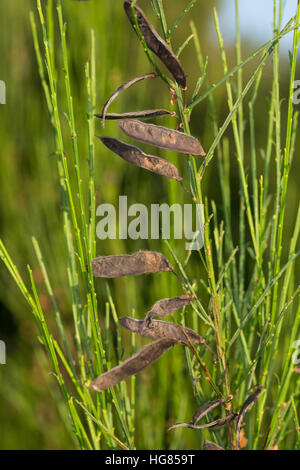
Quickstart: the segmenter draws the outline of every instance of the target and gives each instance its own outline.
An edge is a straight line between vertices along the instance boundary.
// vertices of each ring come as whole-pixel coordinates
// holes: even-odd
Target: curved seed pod
[[[126,161],[134,165],[145,169],[170,179],[174,179],[180,182],[182,178],[179,174],[178,169],[171,163],[161,158],[152,155],[148,155],[143,152],[137,147],[129,145],[117,139],[110,137],[99,137],[99,138],[105,146],[118,155]]]
[[[203,450],[212,451],[223,451],[226,450],[222,447],[210,441],[206,440],[205,440],[203,444]]]
[[[131,112],[119,114],[116,113],[98,114],[93,115],[101,119],[109,120],[128,119],[141,119],[139,118],[148,119],[168,115],[176,117],[178,117],[175,112],[170,111],[163,109],[160,109],[156,110],[148,110]]]
[[[134,6],[138,24],[141,32],[149,49],[157,55],[171,73],[176,81],[182,89],[186,89],[186,75],[180,62],[176,56],[164,40],[162,39],[149,22],[144,13],[138,6]],[[125,11],[133,27],[135,26],[135,21],[131,7],[131,1],[124,1],[124,7]]]
[[[144,123],[137,120],[126,120],[122,122],[117,122],[122,131],[128,136],[138,141],[162,148],[186,154],[205,156],[206,155],[199,141],[195,138],[179,131],[156,125]]]
[[[153,73],[149,73],[138,77],[136,77],[128,81],[124,84],[122,85],[113,93],[105,104],[102,111],[102,126],[105,127],[105,123],[106,115],[108,109],[111,103],[118,97],[121,92],[127,89],[138,82],[148,78],[157,78],[157,74]]]
[[[92,386],[96,391],[101,391],[114,386],[131,376],[136,374],[150,365],[157,360],[160,356],[174,345],[174,341],[164,339],[160,339],[143,347],[135,354],[118,366],[105,373],[100,376],[93,382]]]
[[[132,332],[140,334],[140,335],[148,338],[155,339],[164,338],[169,339],[179,344],[189,346],[187,339],[185,335],[182,331],[183,327],[173,323],[156,320],[151,322],[150,326],[147,326],[146,321],[142,320],[138,320],[128,317],[120,318],[120,322],[122,326]],[[204,344],[204,340],[194,331],[188,328],[184,328],[184,329],[190,340],[193,345]]]
[[[198,425],[194,425],[191,423],[178,423],[170,427],[168,430],[169,431],[176,428],[183,427],[192,429],[197,430],[205,429],[222,427],[230,422],[238,416],[234,413],[232,413],[225,417],[209,423],[202,425],[196,426]]]
[[[151,321],[152,317],[158,317],[162,318],[172,314],[185,306],[189,305],[194,296],[184,295],[178,297],[172,298],[168,298],[160,300],[153,305],[150,310],[146,315],[145,322],[149,325]]]
[[[240,435],[242,422],[244,417],[247,412],[253,405],[257,400],[263,389],[263,386],[259,385],[254,393],[249,396],[244,403],[239,414],[237,419],[236,430],[237,447],[239,451],[240,449]]]
[[[148,251],[141,251],[130,255],[103,256],[93,259],[92,262],[93,275],[96,277],[112,278],[130,275],[139,275],[151,273],[174,271],[174,269],[166,257],[160,253]]]
[[[191,424],[195,425],[196,424],[205,416],[215,408],[220,405],[232,399],[232,397],[227,397],[225,398],[219,399],[205,404],[198,409],[197,410],[194,415],[192,419]]]

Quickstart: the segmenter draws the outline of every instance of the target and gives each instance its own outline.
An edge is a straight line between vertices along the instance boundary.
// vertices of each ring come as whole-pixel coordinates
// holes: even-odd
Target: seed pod
[[[176,81],[182,89],[186,89],[186,75],[180,62],[176,56],[167,44],[154,29],[146,17],[143,11],[138,6],[134,6],[135,13],[137,18],[137,22],[141,33],[143,36],[148,47],[163,63],[171,73]],[[124,1],[124,7],[125,11],[133,27],[135,27],[135,19],[131,7],[131,1]]]
[[[144,337],[155,339],[163,338],[172,340],[176,343],[185,345],[190,346],[183,331],[183,328],[185,332],[193,345],[204,344],[204,340],[194,331],[188,328],[184,328],[174,323],[167,322],[156,320],[151,322],[150,326],[147,326],[146,321],[142,320],[138,320],[128,317],[120,318],[120,322],[122,326],[132,332],[137,333]]]
[[[247,412],[253,405],[257,400],[263,389],[263,386],[259,385],[254,393],[249,396],[244,403],[238,416],[237,421],[236,427],[236,431],[237,449],[240,450],[240,435],[242,422],[244,417]]]
[[[207,403],[201,406],[195,413],[191,422],[191,424],[196,424],[205,416],[215,408],[220,405],[232,399],[232,396],[220,399]]]
[[[126,120],[122,122],[117,122],[122,131],[128,136],[138,141],[158,147],[182,153],[196,155],[204,156],[206,155],[199,141],[195,138],[179,131],[156,125],[144,123],[137,120]]]
[[[118,113],[96,114],[95,113],[95,117],[97,117],[101,119],[109,120],[128,119],[151,119],[151,118],[163,116],[168,115],[172,116],[177,117],[176,113],[174,112],[163,109],[158,109],[156,110],[151,110],[137,111],[119,114]]]
[[[205,440],[203,444],[203,450],[212,451],[223,451],[226,450],[222,447],[210,441],[206,440]]]
[[[191,423],[178,423],[170,427],[168,430],[169,431],[176,428],[183,427],[192,429],[197,430],[205,429],[222,427],[230,422],[238,416],[234,413],[232,413],[223,418],[221,418],[215,421],[202,425],[194,425]]]
[[[113,93],[105,104],[102,111],[102,126],[105,127],[105,123],[106,115],[108,109],[111,103],[118,97],[121,92],[127,89],[138,82],[148,78],[157,78],[157,74],[153,73],[149,73],[138,77],[136,77],[128,81],[124,84],[122,85]]]
[[[191,296],[186,295],[178,297],[162,299],[155,303],[147,314],[146,313],[145,322],[149,325],[151,322],[152,317],[158,317],[162,318],[172,314],[185,306],[189,305],[193,297]]]
[[[179,174],[178,169],[171,163],[161,158],[152,155],[148,155],[143,152],[137,147],[129,145],[117,139],[109,137],[99,137],[103,144],[112,151],[118,155],[126,161],[134,165],[145,169],[170,179],[174,179],[180,182],[182,178]]]
[[[165,352],[175,344],[173,341],[165,339],[161,339],[143,347],[135,354],[124,362],[98,377],[93,383],[92,386],[96,391],[101,391],[114,386],[131,376],[136,374],[150,365],[154,362]]]
[[[103,256],[93,259],[92,262],[93,275],[96,277],[112,278],[130,275],[139,275],[151,273],[166,272],[170,271],[174,272],[174,269],[166,257],[160,253],[148,251],[142,251],[129,255]]]

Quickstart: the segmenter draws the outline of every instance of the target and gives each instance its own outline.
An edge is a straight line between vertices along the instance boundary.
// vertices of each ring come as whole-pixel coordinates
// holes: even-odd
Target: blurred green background
[[[71,334],[70,295],[66,292],[65,251],[63,236],[54,141],[38,73],[29,23],[29,10],[36,12],[35,0],[2,0],[0,4],[0,79],[7,83],[6,105],[0,105],[0,235],[21,272],[27,277],[26,264],[33,266],[36,281],[41,284],[41,302],[51,323],[53,312],[47,296],[43,294],[42,277],[37,265],[31,241],[33,235],[39,240],[48,267],[56,296]],[[30,312],[2,263],[0,269],[0,339],[5,341],[7,346],[7,364],[0,367],[0,449],[66,449],[75,447],[64,406],[60,405],[58,388],[37,339],[37,332]],[[108,0],[82,2],[64,0],[63,5],[68,37],[74,101],[79,138],[81,163],[87,172],[87,130],[86,121],[87,105],[85,88],[84,65],[90,55],[90,28],[95,29],[97,58],[97,106],[100,113],[103,104],[114,89],[132,77],[151,71],[143,53],[123,11],[122,0]],[[137,440],[139,448],[164,448],[183,445],[189,448],[197,445],[197,438],[189,430],[183,439],[179,432],[170,444],[161,426],[179,413],[183,417],[189,415],[194,406],[190,385],[183,381],[179,368],[182,361],[172,352],[138,380],[138,399]],[[97,203],[109,202],[117,205],[119,195],[128,195],[128,203],[189,202],[187,196],[180,191],[175,181],[166,181],[128,165],[105,150],[100,143],[96,142],[96,187]],[[164,293],[165,298],[178,294],[178,282],[163,275],[154,278],[117,280],[111,283],[114,298],[120,315],[128,315],[134,307],[138,317],[142,317],[152,303]],[[123,94],[111,108],[112,113],[159,107],[171,108],[168,90],[158,81],[150,80],[140,84]],[[208,73],[211,83],[222,77],[222,68],[213,28],[212,3],[200,1],[191,14],[199,32],[203,54],[209,58]],[[271,63],[265,70],[257,104],[256,129],[258,133],[257,148],[266,143],[266,116],[271,87]],[[114,254],[142,249],[160,249],[167,254],[165,245],[160,242],[113,241],[98,242],[97,249],[98,254]],[[289,186],[286,239],[290,237],[299,199],[299,179],[300,163],[297,152]],[[191,125],[193,134],[199,138],[204,148],[208,148],[213,138],[206,101],[194,113]],[[220,195],[216,163],[213,159],[205,175],[204,192],[209,200],[214,199],[219,207]],[[192,87],[199,75],[192,42],[183,53],[182,59]],[[289,74],[288,50],[282,52],[281,81],[282,109],[286,110]],[[215,93],[220,123],[226,118],[227,104],[225,89],[221,88]],[[167,15],[171,23],[187,2],[179,0],[165,0]],[[180,26],[173,44],[176,49],[190,33],[188,16]],[[239,191],[237,168],[233,153],[231,176],[232,193]],[[104,312],[105,290],[99,281],[99,315]],[[107,123],[104,135],[120,136],[115,123]],[[173,156],[173,160],[187,180],[184,158]],[[234,46],[229,39],[226,43],[231,68],[235,60]],[[254,48],[248,35],[244,40],[243,54],[245,58]],[[149,17],[154,16],[149,1],[140,1]],[[232,204],[236,214],[235,224],[238,228],[238,198],[233,198]],[[174,118],[162,118],[162,125],[174,126]],[[62,66],[58,59],[56,66],[62,88]],[[203,274],[196,264],[192,275],[197,279]],[[172,244],[179,254],[185,254],[178,242]],[[251,74],[254,64],[245,68],[245,79]],[[166,397],[163,401],[157,399],[158,390]],[[103,131],[97,121],[97,135],[103,135]],[[175,392],[178,388],[189,392],[181,395]],[[164,378],[157,386],[155,377]],[[65,104],[62,97],[61,114]],[[214,1],[215,7],[223,2]],[[166,367],[169,374],[161,373]],[[232,139],[230,129],[227,138]],[[130,336],[124,333],[125,341]]]

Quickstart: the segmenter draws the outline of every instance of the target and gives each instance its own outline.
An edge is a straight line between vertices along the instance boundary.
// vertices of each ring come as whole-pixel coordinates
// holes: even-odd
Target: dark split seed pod
[[[122,131],[128,136],[138,141],[158,147],[181,153],[204,156],[206,155],[199,141],[195,138],[179,131],[156,125],[144,123],[138,120],[126,120],[118,123],[118,124]]]
[[[159,339],[159,340],[149,344],[140,349],[139,351],[121,364],[100,376],[93,382],[92,386],[96,391],[101,391],[114,386],[131,376],[136,374],[152,364],[154,362],[165,352],[169,349],[174,346],[174,342],[167,339]]]
[[[95,114],[95,117],[97,117],[101,119],[109,120],[134,119],[148,119],[169,115],[169,116],[178,117],[175,112],[170,111],[163,109],[159,109],[155,110],[152,110],[136,111],[125,113],[117,114],[119,113],[107,113]]]
[[[218,399],[214,401],[207,403],[203,405],[198,409],[196,411],[192,419],[191,424],[196,424],[205,416],[218,406],[228,401],[233,397],[228,397],[226,398]]]
[[[263,389],[263,386],[259,385],[253,394],[250,395],[246,400],[242,406],[241,410],[238,416],[236,426],[236,431],[237,447],[239,451],[240,449],[240,435],[242,422],[244,417],[247,412],[253,405],[257,400]]]
[[[183,427],[197,430],[209,428],[219,427],[223,426],[234,419],[236,416],[236,414],[230,414],[224,418],[221,418],[215,421],[202,425],[197,425],[198,422],[215,408],[220,405],[225,403],[231,400],[233,396],[228,396],[228,397],[215,400],[211,402],[206,403],[197,409],[190,423],[178,423],[170,427],[169,430],[181,427]]]
[[[189,328],[184,328],[174,323],[161,321],[157,320],[153,320],[149,326],[145,320],[137,320],[133,318],[128,317],[120,318],[120,322],[123,327],[132,332],[151,339],[161,339],[163,338],[171,340],[178,344],[182,344],[189,347],[188,337],[191,343],[195,345],[202,344],[204,343],[204,340],[194,331]]]
[[[148,47],[163,63],[173,76],[176,81],[182,89],[186,89],[186,75],[180,62],[168,45],[159,35],[152,26],[141,9],[135,5],[134,8],[139,28],[142,35]],[[124,7],[125,11],[132,25],[135,30],[135,20],[132,9],[131,1],[124,1]]]
[[[165,177],[170,179],[174,179],[180,182],[182,178],[179,174],[178,169],[171,163],[161,158],[154,156],[145,154],[144,152],[137,147],[129,145],[117,139],[110,137],[98,137],[106,147],[129,163]]]
[[[169,431],[178,428],[183,427],[191,429],[198,430],[216,428],[222,427],[230,422],[235,419],[237,415],[235,413],[231,413],[225,417],[203,425],[194,425],[191,423],[178,423],[172,426],[167,430]]]
[[[128,81],[122,85],[113,93],[105,104],[102,111],[102,126],[105,127],[105,123],[106,115],[108,109],[111,103],[118,97],[121,92],[127,89],[138,82],[148,78],[157,78],[157,74],[155,73],[149,73],[138,77],[136,77]]]
[[[166,257],[160,253],[149,251],[142,251],[129,255],[118,255],[102,256],[92,260],[92,265],[93,275],[96,277],[111,278],[115,278],[130,275],[139,275],[151,273],[166,272],[174,272],[174,269]]]
[[[149,312],[147,312],[145,320],[148,325],[153,317],[157,317],[162,318],[172,314],[185,306],[189,305],[193,299],[193,296],[187,295],[177,297],[173,298],[168,298],[157,301],[151,308]]]

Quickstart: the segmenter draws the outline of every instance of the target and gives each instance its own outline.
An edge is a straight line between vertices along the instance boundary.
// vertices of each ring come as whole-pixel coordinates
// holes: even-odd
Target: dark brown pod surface
[[[148,155],[143,152],[138,148],[134,146],[129,145],[117,139],[110,137],[101,137],[100,139],[105,146],[118,155],[126,161],[134,165],[150,171],[165,177],[169,179],[174,179],[178,181],[182,181],[182,177],[180,176],[177,168],[171,163],[161,158],[152,155]]]
[[[152,26],[141,9],[135,5],[134,8],[136,15],[138,25],[148,47],[163,63],[173,76],[176,81],[182,89],[186,89],[186,75],[180,62],[168,45],[159,35]],[[125,11],[132,25],[135,26],[135,21],[131,6],[131,1],[124,1],[124,7]]]
[[[93,274],[95,277],[112,278],[120,277],[130,275],[138,275],[161,272],[174,271],[173,267],[165,256],[158,252],[146,251],[141,251],[130,255],[112,255],[99,257],[92,260],[92,264]]]
[[[136,374],[150,365],[154,362],[165,352],[176,344],[172,341],[164,339],[160,339],[143,347],[135,354],[118,366],[105,373],[100,376],[93,382],[92,386],[96,391],[101,391],[114,386],[129,377]]]
[[[204,156],[206,155],[199,141],[195,138],[179,131],[156,125],[141,122],[137,120],[127,120],[118,122],[118,124],[122,131],[128,136],[134,139],[157,147],[166,149],[181,153]]]

